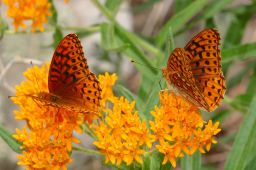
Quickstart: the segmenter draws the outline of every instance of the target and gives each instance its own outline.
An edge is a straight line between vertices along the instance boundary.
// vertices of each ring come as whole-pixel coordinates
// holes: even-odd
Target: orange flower
[[[47,17],[51,15],[50,10],[51,4],[47,1],[49,0],[3,0],[4,3],[8,6],[7,15],[11,18],[13,19],[13,24],[16,31],[17,31],[19,27],[23,27],[24,30],[28,26],[24,23],[27,21],[31,21],[32,22],[31,27],[33,32],[38,29],[42,32],[44,31],[44,27],[43,26],[47,21]]]
[[[106,115],[98,124],[93,127],[96,135],[97,139],[94,143],[106,157],[105,163],[108,163],[109,161],[113,164],[120,165],[124,161],[128,166],[135,160],[142,164],[142,154],[145,153],[145,146],[151,147],[153,142],[153,135],[150,134],[145,121],[140,121],[137,111],[133,111],[135,106],[135,102],[128,103],[130,102],[123,97],[117,98],[118,97],[112,99],[113,108],[106,108]]]
[[[102,88],[101,97],[102,97],[101,104],[102,107],[105,107],[107,102],[113,100],[111,99],[115,98],[112,90],[113,85],[116,83],[117,78],[116,74],[109,75],[111,74],[107,73],[103,74],[105,75],[99,75],[99,82],[101,82],[101,90]]]
[[[176,158],[183,157],[185,152],[187,154],[192,154],[198,149],[203,154],[205,145],[208,152],[212,143],[217,143],[213,138],[213,136],[219,133],[221,129],[218,128],[219,124],[218,122],[213,125],[211,120],[206,124],[203,120],[197,107],[192,104],[184,99],[180,96],[177,96],[173,93],[168,94],[168,92],[164,91],[159,94],[160,98],[160,106],[154,108],[156,109],[150,113],[154,116],[154,121],[150,121],[151,130],[153,131],[156,138],[160,143],[155,146],[159,151],[165,155],[164,159],[162,163],[165,164],[169,160],[173,167],[176,167]]]
[[[11,98],[20,108],[21,110],[15,111],[16,119],[21,120],[26,120],[27,124],[22,130],[16,129],[16,134],[13,136],[22,143],[23,154],[18,157],[19,161],[19,165],[27,166],[27,169],[60,169],[58,168],[66,169],[66,164],[70,163],[71,159],[69,153],[72,149],[72,142],[79,143],[79,140],[73,136],[73,131],[82,132],[80,126],[83,122],[83,116],[81,113],[77,113],[60,108],[56,108],[51,106],[47,106],[39,103],[26,95],[27,94],[35,94],[39,91],[48,91],[47,81],[48,75],[49,65],[44,65],[42,68],[34,67],[27,70],[24,74],[27,80],[26,80],[16,87],[16,97]]]
[[[24,74],[26,80],[16,87],[16,97],[12,98],[13,102],[21,108],[15,112],[16,119],[20,120],[24,120],[28,123],[22,130],[16,129],[16,134],[13,136],[24,145],[20,146],[23,151],[22,155],[17,156],[19,160],[18,164],[34,170],[39,169],[66,169],[66,165],[71,162],[70,153],[72,150],[72,143],[79,143],[80,141],[72,135],[74,131],[82,133],[81,125],[84,123],[84,114],[71,111],[64,108],[58,108],[41,103],[28,96],[28,94],[36,94],[40,91],[48,92],[48,80],[49,64],[41,66],[41,68],[36,66],[27,70]],[[115,80],[115,75],[110,75],[106,73],[106,77],[102,75],[100,83],[104,90],[111,94],[112,86]],[[87,116],[88,120],[92,120],[95,116],[88,114]]]

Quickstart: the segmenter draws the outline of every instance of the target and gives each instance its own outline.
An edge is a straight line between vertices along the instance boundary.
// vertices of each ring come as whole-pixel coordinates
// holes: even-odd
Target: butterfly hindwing
[[[204,100],[199,88],[194,84],[196,84],[192,71],[188,68],[190,68],[190,60],[187,55],[185,50],[181,48],[176,48],[172,53],[169,58],[168,62],[167,73],[165,76],[169,82],[169,84],[173,85],[174,89],[177,89],[177,92],[184,96],[185,98],[191,102],[196,104],[198,107],[203,108],[208,108],[207,104]]]

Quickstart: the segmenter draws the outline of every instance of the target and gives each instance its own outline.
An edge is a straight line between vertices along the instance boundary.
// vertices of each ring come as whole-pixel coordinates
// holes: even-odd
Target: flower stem
[[[87,154],[96,155],[103,155],[101,153],[95,150],[86,148],[73,146],[72,149],[75,151],[79,151],[83,152]]]

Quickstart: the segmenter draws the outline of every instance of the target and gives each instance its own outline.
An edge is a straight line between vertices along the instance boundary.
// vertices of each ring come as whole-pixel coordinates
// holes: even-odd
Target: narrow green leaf
[[[49,2],[51,5],[51,6],[50,10],[52,15],[49,17],[48,18],[48,22],[52,25],[54,26],[57,25],[58,16],[56,8],[54,4],[53,0],[49,0]]]
[[[154,83],[152,84],[150,89],[149,90],[148,94],[145,96],[144,96],[146,100],[144,107],[144,111],[143,111],[147,118],[150,119],[151,117],[150,111],[156,106],[154,105],[158,105],[159,101],[159,91],[161,90],[160,88],[159,81],[157,81],[161,79],[161,75],[157,75],[159,76],[156,76]]]
[[[248,22],[255,13],[256,7],[255,5],[245,5],[241,6],[237,9],[236,10],[240,12],[236,12],[234,17],[232,19],[231,24],[230,24],[225,37],[224,39],[223,48],[229,48],[235,45],[239,45],[240,44],[244,34],[245,27],[246,27]],[[234,12],[233,10],[232,12]]]
[[[107,0],[105,3],[106,8],[108,8],[108,10],[112,11],[112,15],[115,16],[118,11],[120,6],[123,1],[121,0]]]
[[[137,5],[133,7],[133,11],[136,13],[142,12],[153,7],[153,4],[154,6],[156,2],[157,3],[161,1],[162,0],[150,0],[146,1],[143,3],[139,5]]]
[[[231,89],[236,86],[240,83],[241,83],[245,76],[250,74],[248,73],[253,69],[251,68],[255,68],[256,64],[256,61],[251,61],[253,62],[248,63],[246,67],[247,68],[245,68],[239,73],[235,76],[229,79],[228,79],[227,83],[227,87],[230,89]]]
[[[55,31],[53,35],[54,42],[53,43],[53,47],[56,48],[61,40],[62,40],[63,36],[61,29],[57,26],[55,27]]]
[[[212,17],[218,12],[224,8],[227,4],[232,3],[230,2],[234,0],[215,0],[213,1],[212,2],[212,3],[208,5],[206,9],[205,8],[204,12],[202,16],[202,19],[207,19]]]
[[[224,122],[225,119],[230,115],[230,111],[226,109],[227,110],[221,110],[219,113],[217,110],[217,113],[212,113],[214,114],[216,114],[212,116],[211,119],[213,122],[218,122],[216,121],[220,122]]]
[[[181,158],[181,169],[188,170],[200,170],[201,168],[201,155],[199,151],[196,152],[192,155],[185,155],[184,158]]]
[[[167,36],[168,38],[168,32],[170,27],[172,27],[173,32],[175,32],[188,21],[198,13],[202,10],[204,9],[205,5],[209,4],[208,0],[195,0],[197,1],[193,1],[192,3],[182,10],[169,19],[168,21],[162,28],[159,32],[156,37],[156,43],[158,47],[161,47],[166,41]]]
[[[5,31],[8,29],[8,25],[7,21],[5,21],[2,17],[1,15],[0,17],[0,39],[2,39]]]
[[[135,100],[133,95],[131,91],[130,93],[130,90],[129,90],[123,86],[119,84],[117,86],[118,91],[122,97],[123,96],[126,97],[130,102]]]
[[[251,158],[251,159],[248,163],[245,168],[245,170],[255,170],[256,168],[256,154],[255,156]]]
[[[104,6],[98,1],[100,0],[92,0],[92,1],[95,5],[102,13],[104,15],[115,25],[115,27],[119,32],[121,35],[126,37],[127,41],[127,42],[125,40],[125,43],[131,43],[130,42],[134,45],[131,46],[136,46],[137,49],[138,47],[139,46],[140,46],[144,48],[149,52],[153,54],[153,55],[160,56],[162,55],[161,51],[157,48],[156,48],[146,41],[139,37],[135,34],[131,32],[128,31],[121,26],[115,19],[110,11]],[[145,57],[144,56],[140,54],[141,57]]]
[[[225,165],[225,170],[241,170],[245,168],[246,164],[250,159],[251,157],[255,155],[256,149],[256,144],[255,146],[256,140],[256,130],[255,132],[256,126],[256,104],[255,106],[256,100],[256,95],[254,95],[253,99],[250,106],[249,110],[245,116],[235,140],[231,151],[228,156],[228,159]]]
[[[228,104],[231,106],[236,110],[238,110],[244,113],[248,111],[249,106],[253,96],[253,94],[247,94],[249,93],[245,94],[238,95]]]
[[[114,28],[113,24],[110,24],[105,23],[101,24],[101,46],[105,49],[107,50],[108,49],[114,48],[113,47],[115,43],[114,34]]]
[[[143,64],[144,65],[143,68],[141,67],[145,74],[150,75],[155,75],[157,72],[153,67],[151,62],[149,60],[144,54],[141,49],[140,50],[134,42],[133,43],[132,37],[130,37],[128,33],[121,28],[120,27],[116,27],[116,32],[121,41],[126,42],[124,43],[129,43],[130,47],[130,48],[126,50],[128,57],[132,58],[131,59]]]
[[[105,50],[110,51],[121,52],[130,47],[130,44],[125,44],[118,42],[117,42],[114,30],[114,28],[113,24],[109,24],[105,23],[103,24],[101,24],[101,45]]]
[[[246,44],[240,45],[227,49],[223,50],[221,54],[222,54],[222,62],[225,63],[230,62],[236,60],[240,60],[252,57],[256,57],[256,43],[250,43]]]
[[[21,153],[21,148],[20,150],[21,143],[17,141],[17,140],[12,137],[12,134],[5,129],[0,124],[0,137],[9,145],[11,149],[17,153]]]
[[[88,27],[76,28],[78,27],[69,27],[61,28],[64,30],[71,31],[75,31],[79,38],[81,38],[89,36],[95,33],[100,32],[101,27],[101,23],[100,25],[96,24],[97,25],[92,25]]]
[[[168,61],[169,57],[174,49],[175,48],[174,37],[173,32],[171,27],[169,28],[168,37],[169,37],[166,44],[165,53],[164,58],[161,58],[157,61],[159,61],[158,64],[159,67],[166,67],[166,65]]]
[[[163,155],[158,152],[152,152],[154,153],[149,153],[145,155],[145,159],[142,170],[161,170],[161,166],[163,158]]]
[[[175,1],[175,11],[178,12],[181,10],[184,10],[182,9],[186,8],[186,6],[192,2],[194,1],[192,0],[177,0],[179,1]]]

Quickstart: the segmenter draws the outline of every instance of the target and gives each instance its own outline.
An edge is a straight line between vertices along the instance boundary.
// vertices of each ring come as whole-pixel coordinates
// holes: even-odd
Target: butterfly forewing
[[[219,46],[220,42],[220,36],[217,30],[213,29],[206,29],[198,34],[186,45],[185,50],[189,52],[191,57],[191,69],[198,85],[204,95],[205,99],[209,106],[209,111],[214,110],[219,104],[223,97],[225,93],[225,80],[222,72],[221,63],[221,59]]]
[[[60,42],[54,53],[51,63],[49,72],[48,83],[48,87],[50,92],[56,94],[60,94],[64,92],[62,91],[69,86],[75,83],[86,76],[89,72],[87,62],[85,57],[84,56],[83,50],[80,42],[78,38],[75,34],[69,34]]]
[[[81,110],[96,111],[99,105],[100,96],[101,90],[99,83],[95,75],[89,70],[85,56],[79,38],[74,34],[69,34],[60,42],[54,53],[50,67],[48,81],[48,87],[50,93],[60,97],[59,105],[69,106],[76,110]]]

